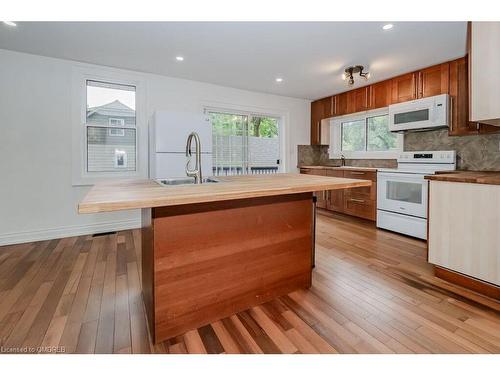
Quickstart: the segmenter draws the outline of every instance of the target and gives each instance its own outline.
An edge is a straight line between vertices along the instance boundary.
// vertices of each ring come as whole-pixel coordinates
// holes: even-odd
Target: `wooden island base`
[[[142,275],[143,293],[152,339],[157,343],[288,293],[294,290],[311,287],[311,279],[313,248],[313,208],[312,193],[294,194],[142,209]]]

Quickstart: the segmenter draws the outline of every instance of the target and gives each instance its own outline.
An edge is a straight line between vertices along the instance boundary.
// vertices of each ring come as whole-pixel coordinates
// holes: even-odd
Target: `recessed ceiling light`
[[[389,30],[393,28],[395,26],[392,24],[387,24],[382,27],[384,31],[385,30]]]
[[[283,81],[283,78],[276,78],[275,81],[279,83]]]
[[[184,59],[184,57],[180,56],[176,56],[176,60],[179,61],[183,61]]]
[[[18,25],[14,22],[12,21],[3,21],[3,23],[9,26],[14,27]]]

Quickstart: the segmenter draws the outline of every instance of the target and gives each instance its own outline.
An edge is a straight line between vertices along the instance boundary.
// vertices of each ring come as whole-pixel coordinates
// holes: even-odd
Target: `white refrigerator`
[[[186,177],[185,171],[187,159],[185,154],[188,135],[192,132],[197,132],[200,137],[201,142],[202,160],[202,173],[204,177],[213,176],[212,167],[212,127],[209,117],[203,114],[186,112],[164,111],[156,111],[153,115],[149,123],[149,175],[150,179],[161,179],[175,177]],[[191,164],[194,168],[195,158],[194,151],[195,145],[193,141],[192,148],[193,154]]]

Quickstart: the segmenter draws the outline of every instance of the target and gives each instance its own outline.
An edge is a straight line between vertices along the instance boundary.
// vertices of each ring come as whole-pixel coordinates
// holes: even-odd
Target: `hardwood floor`
[[[500,303],[434,277],[431,266],[426,263],[425,242],[376,229],[372,223],[323,211],[318,216],[316,264],[311,290],[301,290],[155,345],[150,343],[140,288],[140,231],[126,231],[104,236],[85,236],[0,247],[0,344],[2,352],[64,349],[68,353],[365,353],[500,353]]]

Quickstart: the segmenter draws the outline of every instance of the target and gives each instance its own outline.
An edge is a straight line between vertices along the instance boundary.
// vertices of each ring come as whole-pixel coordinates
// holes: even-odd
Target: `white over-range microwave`
[[[433,128],[448,127],[450,116],[450,98],[448,94],[443,94],[434,96],[397,104],[389,105],[389,130],[395,132],[410,130],[416,130]]]

